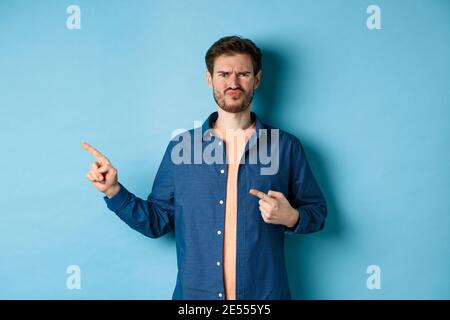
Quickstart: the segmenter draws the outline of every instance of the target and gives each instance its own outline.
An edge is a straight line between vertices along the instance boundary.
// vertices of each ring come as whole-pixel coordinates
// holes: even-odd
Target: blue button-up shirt
[[[111,198],[104,197],[107,206],[132,228],[151,238],[158,238],[173,230],[175,234],[178,271],[176,285],[172,299],[225,299],[222,263],[227,180],[227,169],[224,142],[213,133],[212,126],[219,113],[213,112],[201,127],[189,130],[170,141],[156,175],[151,192],[146,201],[137,197],[120,184],[120,191]],[[246,144],[243,159],[250,158],[251,151],[258,149],[258,142],[264,140],[268,145],[266,155],[279,153],[279,169],[273,174],[262,174],[261,169],[269,167],[268,160],[261,161],[257,152],[258,161],[241,161],[239,165],[237,181],[236,278],[236,299],[291,299],[285,263],[284,238],[286,234],[298,234],[315,232],[323,229],[327,212],[326,201],[314,177],[300,141],[294,136],[279,129],[276,147],[270,136],[275,128],[261,122],[252,111],[251,116],[256,123],[256,130]],[[300,218],[293,228],[264,222],[259,209],[259,199],[248,192],[252,187],[266,193],[270,190],[282,192],[291,205],[300,212]],[[194,151],[205,150],[209,146],[214,148],[213,156],[222,156],[223,161],[198,161]],[[179,157],[174,161],[174,154]],[[260,134],[267,131],[266,136]]]

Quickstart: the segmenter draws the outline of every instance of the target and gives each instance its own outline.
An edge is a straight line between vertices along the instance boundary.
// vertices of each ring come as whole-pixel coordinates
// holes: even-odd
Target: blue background
[[[263,80],[252,107],[262,119],[294,134],[303,142],[314,172],[329,202],[329,218],[324,231],[310,235],[289,236],[286,242],[288,271],[294,299],[450,299],[450,217],[449,123],[450,115],[450,0],[374,1],[277,1],[176,1],[0,1],[0,175],[0,298],[55,299],[170,299],[175,284],[176,258],[173,233],[155,241],[133,231],[107,209],[101,195],[84,177],[94,159],[79,146],[85,140],[107,155],[119,172],[119,180],[138,196],[146,199],[172,130],[191,127],[217,109],[205,79],[204,53],[213,42],[225,35],[238,34],[251,39],[264,51]],[[67,7],[73,3],[81,7],[81,30],[66,29]],[[371,4],[380,5],[382,30],[368,30],[366,9]],[[68,265],[81,266],[81,290],[68,290],[66,284]],[[381,267],[381,290],[369,290],[366,285],[368,265]]]

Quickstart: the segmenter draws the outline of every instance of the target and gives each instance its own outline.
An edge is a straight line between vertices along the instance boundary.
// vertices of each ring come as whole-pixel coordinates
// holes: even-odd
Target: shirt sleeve
[[[298,139],[294,139],[290,152],[290,181],[289,200],[292,206],[297,209],[300,215],[299,219],[296,224],[292,228],[285,227],[285,234],[301,234],[317,232],[323,229],[327,215],[327,209],[326,200],[314,177],[302,145]]]
[[[171,144],[169,143],[156,175],[150,195],[144,200],[136,196],[119,183],[120,189],[118,193],[111,198],[105,196],[104,199],[108,208],[133,229],[151,238],[157,238],[162,236],[174,229],[174,204],[173,163],[171,160]]]

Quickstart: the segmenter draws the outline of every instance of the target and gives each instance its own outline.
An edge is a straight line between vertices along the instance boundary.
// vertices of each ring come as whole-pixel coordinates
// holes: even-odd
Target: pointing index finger
[[[93,155],[98,161],[105,160],[108,162],[106,157],[100,152],[96,149],[87,143],[82,143],[82,147],[87,151]]]
[[[261,199],[264,199],[266,196],[267,195],[263,192],[256,189],[250,189],[249,193]]]
[[[250,189],[249,193],[272,205],[276,205],[277,201],[269,195],[263,192],[256,189]]]

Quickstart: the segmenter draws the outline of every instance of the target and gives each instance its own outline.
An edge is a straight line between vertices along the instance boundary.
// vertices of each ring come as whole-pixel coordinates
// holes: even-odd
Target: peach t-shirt
[[[214,128],[214,132],[225,142],[227,159],[227,185],[225,213],[224,241],[223,246],[223,270],[225,290],[225,298],[229,300],[236,300],[236,237],[237,215],[237,177],[239,165],[246,143],[255,130],[255,122],[251,126],[246,129],[234,130],[229,129],[225,131]]]

